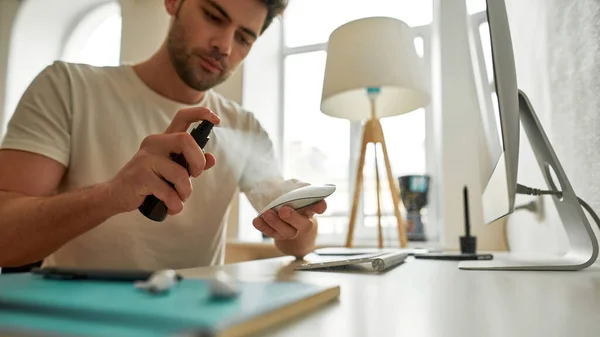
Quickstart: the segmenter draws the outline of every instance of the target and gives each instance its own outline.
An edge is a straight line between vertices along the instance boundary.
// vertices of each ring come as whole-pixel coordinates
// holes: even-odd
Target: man
[[[222,263],[228,206],[237,188],[244,192],[257,211],[282,193],[299,186],[292,180],[285,182],[274,161],[272,145],[267,134],[252,114],[210,89],[222,82],[239,66],[250,50],[253,43],[285,8],[285,0],[165,0],[165,9],[171,17],[170,29],[164,44],[146,61],[136,65],[103,68],[57,62],[43,70],[26,90],[10,122],[0,155],[0,267],[19,266],[44,259],[44,266],[127,268],[185,268]],[[253,221],[255,228],[275,239],[276,246],[285,254],[301,257],[312,250],[317,231],[314,215],[326,211],[325,201],[297,212],[286,206],[277,213],[271,211]],[[164,201],[170,214],[164,222],[155,222],[144,217],[137,209],[146,197],[152,194]],[[188,133],[192,124],[205,119],[216,124],[204,154]],[[171,153],[183,153],[189,165],[189,172],[169,159]],[[163,181],[162,177],[174,184],[173,189]]]

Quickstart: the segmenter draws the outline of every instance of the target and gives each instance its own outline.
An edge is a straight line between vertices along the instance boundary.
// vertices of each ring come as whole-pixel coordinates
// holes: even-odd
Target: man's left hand
[[[315,204],[296,210],[288,206],[281,207],[278,212],[271,210],[264,212],[261,217],[258,217],[253,220],[254,227],[266,235],[277,240],[292,240],[304,234],[311,233],[314,227],[313,216],[316,214],[320,214],[324,213],[327,207],[325,199]]]

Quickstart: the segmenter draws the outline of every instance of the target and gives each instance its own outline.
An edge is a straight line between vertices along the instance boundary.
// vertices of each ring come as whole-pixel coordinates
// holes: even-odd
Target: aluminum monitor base
[[[519,90],[519,109],[520,119],[547,184],[552,190],[562,191],[562,197],[552,196],[555,205],[566,233],[570,247],[569,251],[562,256],[550,255],[509,255],[488,261],[464,261],[458,264],[460,269],[471,270],[535,270],[558,271],[572,271],[587,268],[596,262],[599,251],[598,242],[591,226],[586,217],[574,191],[560,163],[526,94]],[[552,178],[550,167],[554,170],[560,185],[556,186]]]

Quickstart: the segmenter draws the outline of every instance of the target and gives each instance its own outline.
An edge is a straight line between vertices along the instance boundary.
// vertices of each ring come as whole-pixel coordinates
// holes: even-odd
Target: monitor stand
[[[459,265],[459,269],[472,270],[534,270],[557,271],[571,271],[587,268],[596,262],[599,251],[598,243],[592,228],[585,215],[574,191],[560,163],[526,94],[519,90],[519,107],[520,119],[547,184],[552,190],[562,191],[562,197],[552,196],[561,220],[567,235],[570,246],[569,251],[562,255],[537,254],[533,255],[524,255],[518,254],[494,257],[494,260],[484,261],[462,261]],[[551,169],[553,169],[560,185],[556,186],[551,174]]]

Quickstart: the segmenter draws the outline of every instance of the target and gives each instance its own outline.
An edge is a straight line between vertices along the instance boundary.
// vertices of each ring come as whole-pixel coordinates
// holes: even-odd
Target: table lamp
[[[395,185],[383,132],[379,119],[413,111],[428,104],[430,99],[421,67],[421,61],[415,50],[413,32],[407,24],[397,19],[386,17],[370,17],[349,22],[339,27],[331,33],[327,46],[327,56],[321,102],[321,110],[324,114],[334,117],[363,122],[362,144],[355,185],[352,208],[346,242],[346,247],[352,247],[352,242],[363,177],[363,170],[367,145],[373,142],[374,150],[377,193],[378,237],[379,248],[383,247],[381,218],[380,182],[377,157],[377,143],[379,143],[383,153],[399,235],[400,247],[406,247],[407,241],[406,231],[399,209],[399,188]]]

